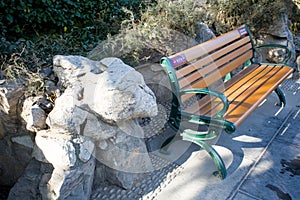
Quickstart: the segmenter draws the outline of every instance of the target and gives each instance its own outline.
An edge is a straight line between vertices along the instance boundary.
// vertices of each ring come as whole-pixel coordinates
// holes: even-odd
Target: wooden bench
[[[207,142],[215,138],[224,130],[228,133],[234,132],[239,125],[274,91],[278,96],[282,107],[286,104],[285,98],[283,92],[279,89],[280,84],[292,74],[295,69],[285,64],[290,57],[290,50],[287,46],[273,44],[254,47],[250,31],[248,27],[245,25],[237,29],[229,32],[213,39],[171,56],[162,58],[161,63],[169,78],[173,95],[172,105],[168,122],[171,128],[180,133],[180,139],[190,141],[205,149],[213,159],[219,171],[213,173],[223,179],[227,176],[226,168],[222,159],[215,149]],[[270,48],[268,47],[284,48],[287,52],[287,57],[282,64],[260,63],[253,62],[254,51],[259,48]],[[170,141],[174,140],[175,134],[163,143],[161,151],[167,152]],[[244,66],[240,72],[229,78],[231,73],[240,68]]]

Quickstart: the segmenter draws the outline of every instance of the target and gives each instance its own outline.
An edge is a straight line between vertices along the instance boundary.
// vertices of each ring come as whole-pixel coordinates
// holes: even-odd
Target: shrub
[[[214,24],[218,34],[226,32],[234,28],[243,24],[248,24],[252,30],[254,35],[258,35],[276,21],[279,20],[283,13],[287,13],[291,21],[291,25],[290,27],[294,33],[299,31],[300,18],[299,1],[297,0],[215,0],[212,4],[212,11],[214,18],[209,21]]]
[[[157,28],[166,28],[179,31],[185,34],[190,36],[194,36],[195,32],[195,25],[203,19],[205,15],[206,10],[200,1],[188,0],[169,1],[167,0],[157,0],[156,4],[149,7],[145,11],[141,13],[141,18],[138,24],[139,28],[145,29],[149,29],[151,33],[151,30]]]
[[[133,10],[136,18],[139,18],[140,10],[145,8],[150,1],[144,0],[102,0],[98,1],[94,0],[66,0],[62,1],[48,0],[5,0],[0,2],[0,73],[1,79],[20,81],[28,87],[33,89],[28,90],[33,94],[43,92],[43,79],[48,77],[40,78],[39,73],[45,67],[51,67],[53,55],[64,54],[84,55],[97,45],[102,39],[106,38],[108,33],[113,34],[118,32],[121,22],[128,15],[123,8]]]
[[[252,28],[254,33],[258,33],[272,23],[280,18],[282,13],[286,11],[286,7],[283,0],[221,0],[223,1],[218,0],[213,4],[212,8],[216,16],[215,21],[216,29],[218,33],[227,32],[227,31],[243,24],[248,24]]]
[[[126,17],[126,13],[122,9],[122,7],[133,10],[136,13],[147,4],[148,1],[138,0],[103,0],[99,1],[93,0],[66,0],[62,1],[50,0],[5,0],[0,2],[0,21],[1,35],[10,39],[15,39],[21,36],[23,37],[27,35],[49,33],[60,33],[68,32],[75,27],[81,28],[90,27],[94,27],[89,31],[94,34],[96,30],[105,38],[107,33],[111,32],[115,33],[118,29],[120,22]]]

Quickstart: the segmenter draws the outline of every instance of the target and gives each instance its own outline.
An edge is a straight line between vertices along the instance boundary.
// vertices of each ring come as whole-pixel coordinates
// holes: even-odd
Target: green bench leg
[[[285,96],[281,89],[279,87],[275,89],[275,93],[278,95],[280,102],[280,106],[284,107],[286,105],[286,101]]]
[[[187,138],[183,137],[183,140],[189,141],[194,143],[200,146],[200,147],[205,149],[209,154],[213,160],[218,170],[219,171],[212,173],[215,175],[221,178],[221,179],[225,179],[227,175],[227,171],[224,163],[221,157],[218,153],[211,145],[207,144],[203,141],[196,141],[190,138]]]

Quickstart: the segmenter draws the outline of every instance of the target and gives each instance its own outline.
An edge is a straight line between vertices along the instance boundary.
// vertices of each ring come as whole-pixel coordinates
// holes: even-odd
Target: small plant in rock
[[[39,74],[29,70],[25,64],[26,62],[24,59],[23,55],[26,50],[26,46],[25,45],[20,53],[15,53],[8,55],[10,56],[1,55],[0,59],[2,64],[1,64],[0,68],[1,72],[1,84],[2,84],[7,81],[13,81],[21,83],[27,88],[26,96],[38,95],[39,93],[43,91],[44,85],[44,83]]]

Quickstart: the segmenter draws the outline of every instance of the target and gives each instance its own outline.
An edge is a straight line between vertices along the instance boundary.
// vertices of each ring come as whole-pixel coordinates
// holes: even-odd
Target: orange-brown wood
[[[226,88],[230,88],[231,87],[235,84],[239,83],[240,81],[240,77],[244,77],[250,74],[254,70],[260,66],[256,64],[253,64],[247,68],[243,70],[237,75],[233,77],[232,78],[231,80],[226,82],[225,84],[220,86],[221,87],[214,88],[212,89],[219,92],[224,93],[225,90],[226,92]],[[188,100],[190,96],[186,95],[185,95],[183,96],[182,97],[182,101],[184,102]],[[186,111],[192,113],[193,111],[196,112],[194,113],[199,112],[192,107],[194,106],[191,106],[191,110],[190,111]],[[209,102],[209,99],[205,99],[206,97],[203,98],[204,102]],[[196,106],[197,108],[200,106]],[[205,105],[206,104],[202,105],[205,106]],[[187,109],[189,109],[188,107]]]
[[[179,79],[203,67],[204,66],[208,65],[208,64],[213,62],[223,56],[233,51],[234,50],[239,48],[247,44],[248,49],[247,50],[252,48],[251,44],[250,43],[250,36],[243,38],[242,39],[237,41],[232,44],[217,51],[211,54],[207,54],[202,58],[201,59],[191,63],[183,68],[178,70],[177,73],[177,78]],[[202,74],[206,74],[210,72],[211,72],[211,68],[207,67],[206,67],[201,70],[203,70]],[[237,53],[240,51],[236,52]]]
[[[231,58],[233,59],[233,55],[230,54],[228,57],[225,57],[217,61],[216,60],[216,65],[221,64],[218,62],[220,62],[224,63],[227,59],[227,64],[226,64],[220,68],[216,68],[215,73],[212,73],[204,77],[202,77],[200,73],[199,75],[200,79],[195,82],[189,82],[186,78],[179,80],[179,84],[181,88],[204,88],[208,87],[218,80],[219,80],[223,77],[228,73],[235,69],[239,66],[241,65],[251,58],[252,54],[253,54],[252,51],[248,51],[248,52],[239,57],[234,60],[230,61],[230,57]]]
[[[228,60],[241,59],[237,57],[241,55],[244,53],[249,50],[251,51],[251,44],[249,44],[245,46],[241,48],[240,48],[233,52],[218,60],[213,60],[215,61],[211,64],[199,70],[195,71],[181,79],[186,79],[182,84],[180,79],[179,83],[182,88],[186,87],[187,85],[183,83],[188,83],[192,85],[191,87],[193,87],[193,83],[201,77],[206,77],[203,79],[207,79],[207,76],[215,76],[219,77],[219,80],[221,78],[231,71],[239,66],[251,58],[252,54],[253,53],[247,54],[249,56],[243,56],[239,63],[238,62],[236,66],[234,65],[230,65],[228,70],[226,72],[224,67],[221,68],[224,70],[220,71],[224,73],[220,73],[219,68],[225,64],[226,63],[228,63]],[[214,79],[214,81],[218,80],[218,79]],[[176,73],[177,74],[181,72]]]
[[[232,122],[237,126],[251,113],[253,112],[253,110],[257,108],[259,104],[263,102],[266,98],[268,96],[293,72],[293,68],[287,67],[277,66],[271,71],[270,72],[266,77],[262,78],[262,81],[251,87],[251,92],[247,92],[244,94],[244,98],[236,99],[235,98],[235,103],[231,103],[230,105],[234,105],[236,104],[239,105],[228,109],[230,110],[225,114],[225,119]],[[252,89],[255,88],[254,90]]]
[[[251,112],[256,109],[259,104],[263,102],[265,98],[281,84],[293,71],[293,69],[287,66],[273,66],[263,65],[258,67],[257,65],[253,65],[239,74],[230,81],[225,84],[225,94],[230,102],[229,108],[227,112],[225,113],[224,118],[229,121],[233,123],[237,126],[245,119],[246,119]],[[193,114],[199,114],[207,116],[215,116],[220,110],[223,106],[221,102],[216,98],[204,97],[187,108],[183,111]]]
[[[261,87],[263,87],[264,83],[271,77],[275,75],[278,71],[278,69],[276,68],[264,66],[262,71],[256,70],[257,71],[256,75],[254,72],[252,79],[250,76],[244,78],[244,80],[242,79],[241,83],[237,84],[232,87],[227,89],[224,94],[226,95],[230,103],[228,111],[225,115],[225,116],[233,110],[237,109],[246,99],[251,98],[252,98],[252,94]],[[212,110],[210,115],[215,115],[216,111]],[[252,106],[248,104],[249,108]]]
[[[203,56],[204,55],[221,47],[225,45],[223,44],[229,43],[242,37],[238,31],[239,30],[235,30],[231,31],[218,37],[203,43],[195,46],[189,49],[178,53],[174,55],[169,57],[171,59],[175,57],[180,55],[184,55],[188,62]]]

